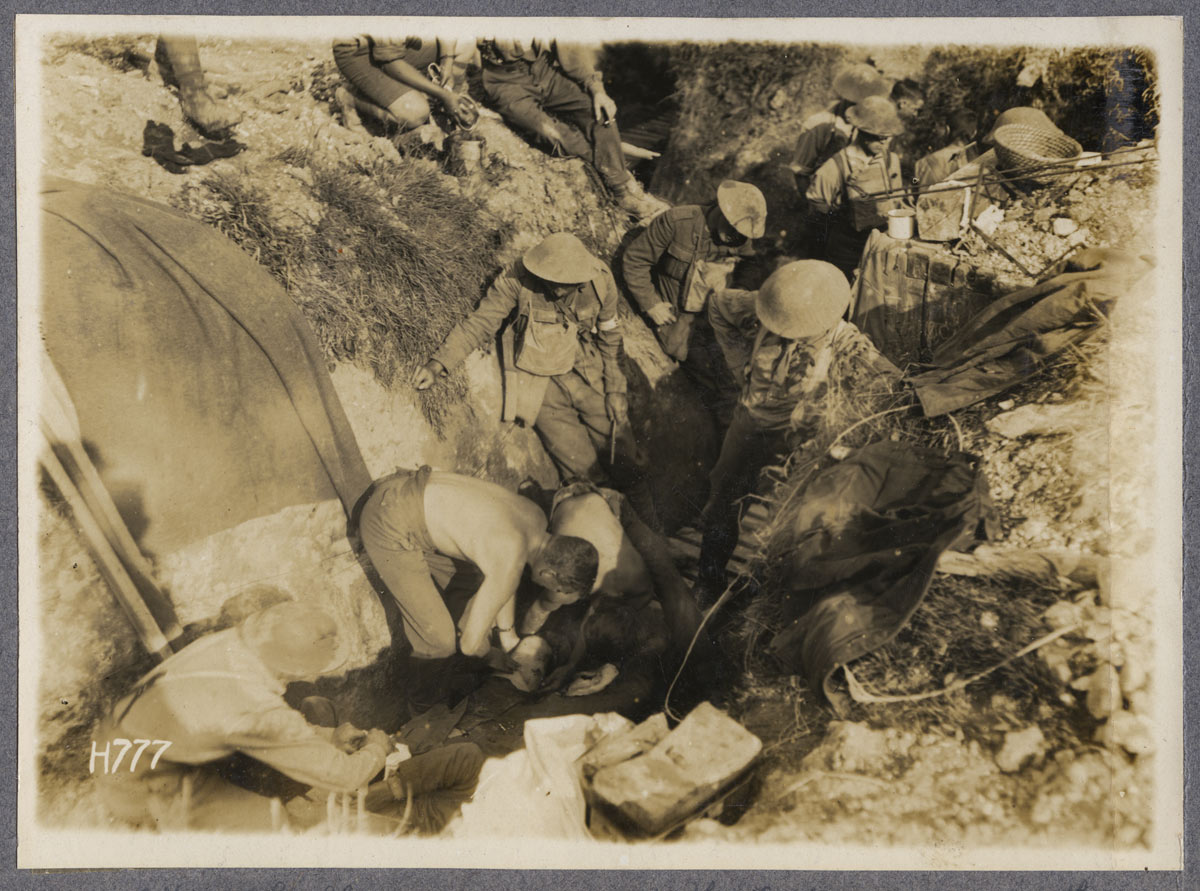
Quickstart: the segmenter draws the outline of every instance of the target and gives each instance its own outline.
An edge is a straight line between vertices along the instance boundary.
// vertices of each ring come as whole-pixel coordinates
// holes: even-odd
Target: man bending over
[[[362,511],[360,526],[365,551],[400,608],[414,663],[409,692],[410,704],[420,707],[451,699],[463,691],[456,687],[452,672],[463,665],[462,657],[484,658],[493,655],[492,634],[496,628],[500,652],[512,650],[520,640],[515,630],[515,595],[525,567],[529,565],[532,581],[542,589],[537,607],[548,612],[591,592],[599,562],[595,546],[582,539],[548,532],[546,516],[535,503],[494,483],[454,473],[434,472],[427,466],[414,471],[400,471],[377,482]],[[442,595],[454,572],[453,560],[468,561],[485,576],[455,625]]]

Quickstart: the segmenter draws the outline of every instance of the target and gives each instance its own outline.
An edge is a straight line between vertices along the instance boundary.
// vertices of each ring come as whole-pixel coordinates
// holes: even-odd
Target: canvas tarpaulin
[[[163,205],[100,188],[47,177],[42,190],[42,337],[74,405],[83,443],[127,526],[144,552],[157,555],[280,508],[339,497],[348,512],[371,480],[311,329],[282,287],[255,261],[220,233]]]
[[[768,558],[782,562],[788,587],[781,602],[785,627],[771,642],[771,651],[784,665],[805,674],[814,689],[823,690],[836,707],[839,703],[828,685],[834,669],[886,643],[904,626],[926,593],[940,553],[971,540],[979,527],[994,523],[986,481],[974,456],[959,452],[946,452],[885,440],[864,447],[819,474],[783,508],[779,520],[787,524],[768,544]]]
[[[999,298],[968,321],[958,334],[941,345],[933,355],[930,370],[908,377],[927,416],[936,416],[960,409],[999,393],[1036,373],[1052,356],[1089,335],[1102,320],[1111,303],[1134,287],[1151,267],[1151,260],[1112,249],[1088,249],[1077,252],[1061,275]]]

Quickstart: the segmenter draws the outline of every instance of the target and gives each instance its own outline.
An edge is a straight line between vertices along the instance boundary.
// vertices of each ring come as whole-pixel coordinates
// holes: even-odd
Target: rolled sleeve
[[[382,768],[388,753],[378,746],[369,745],[352,754],[345,753],[321,736],[298,712],[286,707],[279,707],[246,719],[230,743],[238,750],[255,759],[271,766],[295,780],[321,789],[348,792],[365,786]]]
[[[836,125],[832,115],[825,114],[815,120],[801,132],[796,146],[793,169],[799,175],[808,176],[813,173],[820,158],[827,153],[835,135]]]
[[[831,158],[822,165],[813,177],[805,196],[811,210],[820,213],[830,213],[840,205],[843,182],[841,171],[835,158]]]
[[[556,42],[554,44],[555,52],[559,65],[567,76],[593,93],[597,87],[603,87],[602,75],[597,69],[597,53],[592,47]]]

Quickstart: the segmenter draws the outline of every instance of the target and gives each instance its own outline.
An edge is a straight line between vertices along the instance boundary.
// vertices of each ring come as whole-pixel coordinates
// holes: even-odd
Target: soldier
[[[682,205],[657,216],[627,247],[621,264],[626,287],[653,324],[656,336],[666,353],[680,362],[687,376],[701,389],[720,426],[728,423],[736,391],[716,345],[705,313],[714,273],[723,288],[729,262],[752,253],[752,239],[763,237],[766,221],[766,201],[758,187],[726,179],[718,188],[715,202],[707,205]]]
[[[822,418],[822,402],[833,378],[845,379],[858,371],[890,381],[900,373],[854,325],[843,320],[851,296],[846,278],[831,264],[811,259],[788,263],[773,273],[758,292],[730,289],[713,295],[709,308],[710,321],[730,367],[741,386],[741,394],[718,459],[710,474],[710,495],[702,514],[703,531],[698,587],[710,596],[724,588],[724,569],[738,542],[738,500],[754,490],[760,470],[786,452],[790,439],[804,441],[816,433]]]
[[[344,125],[354,132],[365,133],[359,113],[365,114],[385,124],[396,124],[402,132],[423,125],[430,117],[430,100],[438,101],[462,125],[471,126],[477,117],[477,110],[470,98],[457,90],[465,85],[465,68],[475,53],[472,43],[409,36],[395,39],[361,36],[333,41],[333,56],[340,72],[352,86],[338,88],[335,95],[341,109]],[[428,76],[430,66],[438,66],[441,76],[435,79]]]
[[[320,608],[288,600],[251,615],[240,626],[204,636],[164,661],[117,703],[110,718],[102,725],[92,749],[107,752],[101,778],[103,799],[111,818],[140,828],[177,829],[271,829],[271,793],[249,790],[232,781],[254,772],[261,783],[275,786],[279,797],[298,796],[306,785],[329,791],[350,792],[365,786],[382,768],[393,747],[389,736],[381,730],[361,731],[346,723],[333,730],[316,726],[286,703],[283,690],[290,681],[311,681],[336,672],[346,659],[334,619]],[[246,762],[257,762],[256,770],[248,771]],[[130,752],[118,763],[117,753]]]
[[[546,142],[556,154],[580,157],[592,163],[622,208],[644,222],[670,205],[646,193],[626,167],[616,116],[618,107],[605,90],[602,74],[596,70],[595,52],[589,48],[536,39],[527,42],[496,38],[479,41],[484,89],[500,114],[511,125]]]
[[[622,340],[617,315],[618,293],[609,267],[590,254],[580,240],[567,232],[549,236],[498,276],[475,311],[454,328],[431,359],[413,375],[416,389],[426,389],[469,354],[489,341],[505,326],[501,344],[505,375],[503,419],[532,424],[564,480],[584,479],[623,490],[646,523],[658,524],[646,477],[647,465],[630,428],[626,380],[618,362]]]
[[[806,191],[809,178],[831,157],[849,144],[853,136],[854,127],[845,116],[850,107],[872,96],[889,96],[893,84],[872,66],[865,63],[858,63],[844,68],[833,78],[833,90],[839,98],[827,108],[811,115],[804,120],[790,167],[796,176],[799,190],[802,194]]]
[[[806,192],[809,222],[806,230],[813,241],[814,256],[832,263],[851,279],[871,230],[885,224],[887,210],[903,206],[905,195],[899,159],[890,149],[891,138],[903,132],[904,127],[894,104],[886,98],[873,96],[847,110],[847,119],[856,129],[853,140],[818,169]]]

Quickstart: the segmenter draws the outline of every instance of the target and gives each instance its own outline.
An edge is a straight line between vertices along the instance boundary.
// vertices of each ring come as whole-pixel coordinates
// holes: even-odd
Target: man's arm
[[[494,338],[501,325],[516,307],[520,286],[512,270],[507,270],[498,276],[477,308],[468,316],[459,322],[432,357],[447,370],[454,368],[472,352]]]
[[[824,163],[813,177],[805,196],[811,212],[829,214],[841,204],[843,186],[843,177],[835,156]]]
[[[664,302],[653,286],[651,270],[666,251],[673,239],[676,225],[674,215],[670,210],[655,217],[629,244],[625,251],[622,263],[623,278],[628,289],[642,310],[648,312],[658,304]]]
[[[758,325],[755,310],[756,292],[737,289],[727,289],[713,292],[708,305],[708,315],[715,337],[730,370],[740,387],[744,380],[745,369],[751,357],[752,341]]]
[[[410,52],[404,41],[375,41],[372,55],[385,73],[394,80],[444,103],[454,100],[453,94],[441,85],[431,80],[404,58]]]
[[[615,119],[617,108],[615,103],[607,94],[601,73],[596,68],[597,56],[596,51],[592,47],[572,44],[564,44],[554,40],[554,50],[559,65],[567,76],[581,85],[592,96],[596,121],[603,123]]]
[[[460,632],[460,650],[465,656],[486,657],[489,649],[491,631],[503,609],[505,618],[514,614],[507,605],[514,600],[526,560],[526,549],[523,542],[512,542],[506,540],[492,543],[486,556],[476,563],[484,575],[482,584],[466,606],[458,624]]]
[[[810,176],[815,170],[818,159],[827,151],[836,131],[834,119],[830,117],[822,117],[801,132],[797,142],[792,169],[798,176]]]
[[[230,744],[251,757],[269,765],[299,782],[326,790],[352,791],[366,785],[382,768],[389,751],[383,740],[387,737],[379,731],[370,732],[363,747],[352,754],[343,753],[330,741],[323,739],[299,712],[281,704],[275,707],[246,718],[231,737]]]
[[[617,289],[611,273],[606,270],[602,278],[603,285],[597,290],[601,305],[597,320],[597,344],[602,362],[602,370],[605,394],[625,394],[627,390],[627,381],[621,368],[619,359],[622,342],[622,337],[618,315]]]

